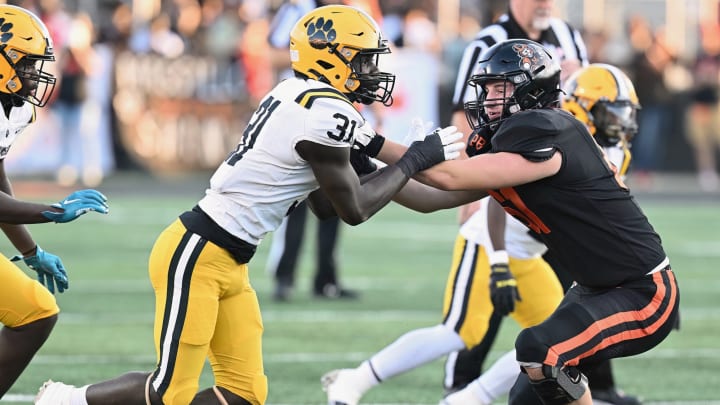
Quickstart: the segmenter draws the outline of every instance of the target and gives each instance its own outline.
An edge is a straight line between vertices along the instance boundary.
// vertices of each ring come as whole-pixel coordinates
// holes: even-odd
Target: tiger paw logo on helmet
[[[307,33],[310,45],[314,48],[318,49],[322,49],[328,46],[331,42],[335,41],[337,34],[333,26],[333,21],[329,19],[325,21],[325,18],[321,17],[316,21],[309,24],[307,28]]]
[[[10,22],[6,22],[5,18],[0,17],[0,43],[5,43],[9,41],[13,36],[13,33],[9,31],[13,28],[13,24]]]
[[[529,44],[517,44],[513,45],[513,50],[520,56],[519,67],[524,70],[532,72],[537,68],[543,63],[543,55],[536,52],[534,47],[527,45]]]

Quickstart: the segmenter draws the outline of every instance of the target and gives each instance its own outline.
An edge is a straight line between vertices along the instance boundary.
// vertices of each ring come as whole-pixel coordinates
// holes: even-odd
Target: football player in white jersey
[[[0,399],[7,392],[48,337],[56,323],[59,309],[53,295],[56,290],[61,293],[69,287],[67,273],[60,258],[40,248],[24,224],[51,222],[68,222],[89,211],[108,213],[105,196],[94,190],[84,190],[73,193],[61,202],[50,205],[22,202],[14,199],[11,184],[6,174],[4,162],[14,142],[27,126],[35,121],[35,106],[45,106],[54,88],[56,77],[44,70],[45,64],[54,60],[52,41],[44,24],[33,14],[23,8],[2,4],[0,8],[0,101],[3,110],[0,116],[0,208],[0,228],[20,254],[10,260],[0,254],[0,322],[4,326],[0,332]],[[23,260],[28,267],[36,272],[39,283],[27,275],[11,261]]]
[[[149,261],[149,273],[156,296],[155,341],[158,362],[155,371],[130,373],[105,382],[79,388],[49,381],[42,387],[35,404],[136,405],[264,404],[268,392],[263,367],[261,341],[263,328],[257,297],[249,281],[248,263],[265,234],[275,230],[296,205],[307,198],[314,210],[331,207],[343,221],[353,225],[362,223],[387,204],[415,173],[457,155],[464,146],[454,127],[444,128],[411,145],[397,163],[383,168],[361,182],[351,163],[351,150],[362,150],[365,154],[376,155],[383,146],[352,102],[390,104],[395,76],[378,70],[379,55],[390,52],[386,41],[381,38],[378,25],[365,13],[353,7],[334,5],[314,9],[299,20],[291,33],[290,54],[295,77],[282,81],[262,99],[235,148],[212,176],[205,197],[161,233],[154,246]],[[214,371],[215,385],[198,393],[200,374],[207,359]]]
[[[572,74],[564,86],[563,108],[571,113],[586,125],[619,173],[623,178],[627,173],[631,161],[630,142],[637,131],[636,111],[640,106],[632,81],[617,67],[611,65],[598,63],[589,65]],[[463,389],[449,395],[441,401],[439,405],[487,405],[500,396],[509,392],[520,370],[515,359],[515,351],[513,350],[503,356],[479,377]],[[523,403],[539,405],[539,398],[527,398]],[[610,361],[600,363],[609,368]],[[514,275],[516,269],[511,265],[511,270]],[[614,403],[623,398],[613,398]],[[517,284],[521,286],[521,279],[517,279]],[[527,298],[521,294],[522,300]]]

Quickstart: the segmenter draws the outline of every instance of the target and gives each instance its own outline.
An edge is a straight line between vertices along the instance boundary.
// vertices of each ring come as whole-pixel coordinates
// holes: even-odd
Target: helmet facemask
[[[637,106],[629,101],[620,101],[612,102],[600,100],[593,107],[590,112],[592,121],[596,131],[595,136],[598,143],[602,146],[612,146],[621,142],[630,142],[638,130],[638,126],[636,117],[637,113]]]
[[[53,92],[56,82],[56,78],[50,73],[44,70],[46,61],[54,61],[54,56],[49,56],[27,55],[18,58],[15,51],[11,50],[6,53],[3,49],[0,53],[4,56],[15,71],[16,77],[10,79],[7,83],[7,89],[13,96],[31,104],[41,107],[47,104]],[[12,61],[17,58],[17,62]]]
[[[519,111],[557,106],[560,100],[558,96],[561,91],[559,87],[560,67],[542,46],[532,41],[519,39],[500,42],[487,49],[481,57],[478,68],[478,73],[471,77],[467,84],[475,89],[476,100],[464,104],[464,106],[469,123],[474,130],[488,129],[495,132],[501,122]],[[489,86],[493,86],[493,93],[497,93],[499,97],[488,98]],[[501,114],[497,114],[498,105],[502,105]],[[503,83],[504,87],[497,89],[497,83]],[[492,114],[487,113],[492,110]]]
[[[525,71],[517,71],[501,75],[476,75],[469,81],[469,85],[475,89],[476,101],[465,103],[464,107],[468,121],[473,129],[477,130],[486,127],[494,131],[503,120],[520,111],[529,109],[540,108],[557,105],[559,101],[558,94],[560,90],[548,92],[537,86]],[[487,85],[495,82],[502,82],[504,87],[503,97],[488,98]],[[492,109],[502,104],[502,112],[500,116],[491,118],[487,113],[488,109]],[[541,66],[535,74],[545,68]]]
[[[355,55],[349,65],[351,72],[346,82],[346,87],[349,89],[355,88],[349,94],[350,101],[356,101],[365,104],[370,104],[376,101],[380,102],[386,106],[389,106],[393,104],[392,93],[395,82],[395,75],[385,72],[378,71],[379,54],[391,53],[386,45],[387,41],[383,41],[385,46],[374,49],[366,49],[362,50]],[[360,83],[356,87],[356,81]]]
[[[498,127],[500,122],[516,112],[521,111],[514,96],[515,88],[507,78],[506,76],[495,76],[487,75],[481,77],[479,76],[472,79],[469,84],[474,88],[477,101],[469,102],[465,104],[465,110],[468,121],[474,130],[478,130],[482,128],[488,128],[494,131]],[[496,92],[502,95],[502,97],[497,97],[489,98],[488,85],[496,86],[499,82],[502,86],[502,91]],[[500,115],[491,117],[488,113],[488,110],[497,110],[497,106],[502,106]]]

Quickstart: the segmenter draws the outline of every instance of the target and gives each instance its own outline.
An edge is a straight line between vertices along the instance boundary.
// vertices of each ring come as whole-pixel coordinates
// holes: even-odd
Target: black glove
[[[491,300],[496,312],[504,316],[514,311],[515,305],[515,301],[521,301],[517,287],[517,282],[510,272],[508,264],[502,263],[498,263],[491,266],[490,283],[490,290]]]
[[[371,160],[369,156],[355,149],[351,149],[350,154],[350,162],[354,170],[359,177],[375,172],[377,169],[377,165]]]
[[[411,144],[403,156],[398,160],[396,164],[403,172],[406,176],[410,177],[416,173],[431,167],[446,160],[457,158],[463,146],[462,142],[457,142],[462,136],[453,125],[445,128],[439,129],[428,135],[421,141],[416,141]]]

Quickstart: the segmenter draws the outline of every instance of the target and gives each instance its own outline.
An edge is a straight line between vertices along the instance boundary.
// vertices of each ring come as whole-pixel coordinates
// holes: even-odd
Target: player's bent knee
[[[539,380],[530,379],[530,384],[535,392],[541,399],[545,405],[562,405],[570,403],[581,398],[586,391],[588,386],[587,379],[576,367],[554,367],[543,365],[542,370],[543,378]]]
[[[217,386],[212,389],[220,399],[218,393],[222,394],[228,405],[264,405],[266,401],[268,392],[267,377],[263,374],[253,376],[251,384],[225,384],[225,382],[216,381]]]
[[[522,330],[518,335],[515,342],[515,345],[518,361],[522,363],[536,363],[541,364],[546,357],[548,346],[539,337],[534,328],[528,328]]]

